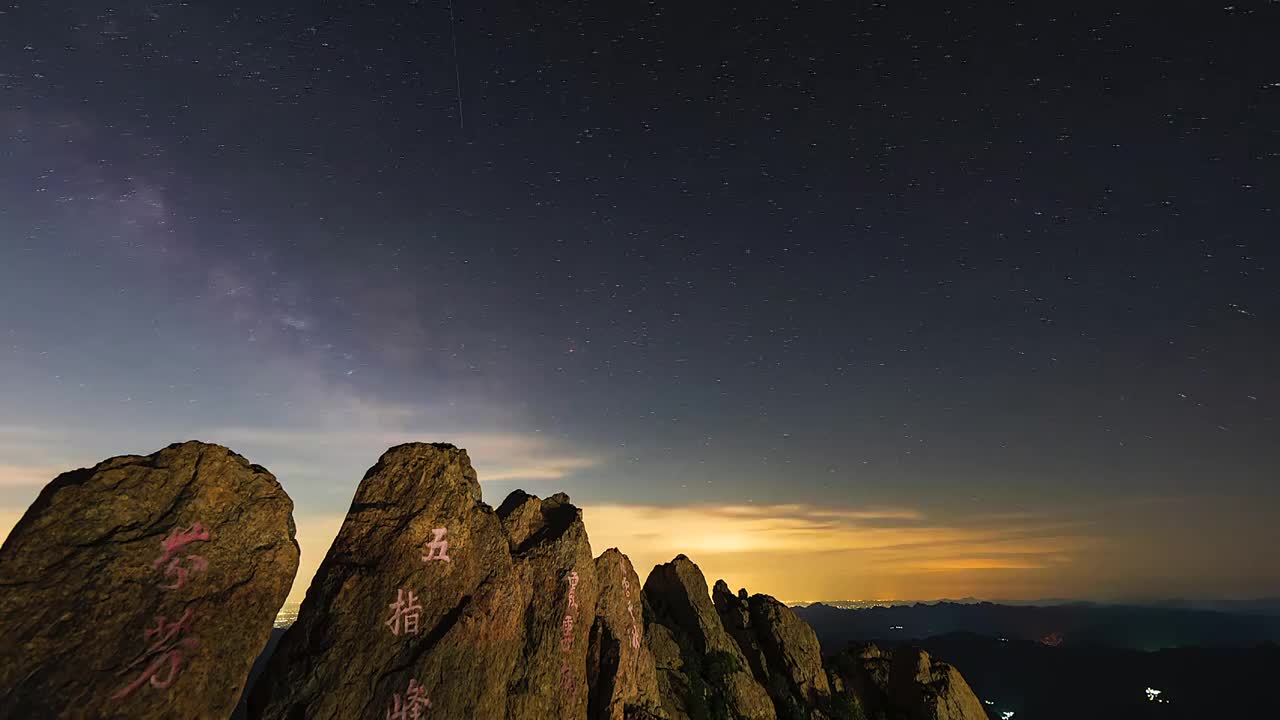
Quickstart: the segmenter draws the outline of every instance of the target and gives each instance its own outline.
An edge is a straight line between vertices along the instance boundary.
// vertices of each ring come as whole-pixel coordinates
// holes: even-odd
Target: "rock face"
[[[733,594],[722,580],[710,596],[703,573],[684,555],[654,568],[643,585],[627,557],[614,548],[593,559],[581,512],[561,493],[544,499],[516,490],[495,510],[485,504],[467,453],[451,445],[414,443],[390,448],[363,477],[343,525],[313,580],[295,623],[280,639],[248,697],[247,717],[275,720],[342,719],[355,717],[615,720],[986,720],[983,707],[957,670],[917,649],[850,648],[824,666],[814,631],[789,608],[768,595]],[[190,441],[144,457],[127,455],[57,477],[41,494],[0,549],[0,717],[211,718],[230,716],[299,565],[290,500],[270,473],[223,447]]]
[[[625,720],[660,716],[662,706],[658,690],[655,661],[644,639],[644,624],[640,582],[628,558],[616,549],[609,549],[595,560],[595,575],[600,588],[589,643],[587,671],[590,694],[589,715],[590,720]]]
[[[361,481],[348,516],[310,588],[294,625],[283,637],[249,703],[250,718],[422,717],[463,718],[585,718],[587,707],[586,657],[598,591],[594,565],[579,511],[562,494],[543,500],[517,491],[496,512],[481,501],[480,488],[466,452],[449,445],[408,444],[389,449]]]
[[[501,717],[505,714],[506,678],[515,672],[525,623],[524,610],[528,602],[528,586],[502,584],[511,577],[513,565],[498,515],[480,502],[480,488],[465,452],[448,445],[413,445],[391,447],[367,473],[358,488],[346,519],[311,584],[294,625],[285,634],[250,698],[249,717],[294,718],[351,718],[385,714],[389,708],[418,707],[444,717]]]
[[[654,568],[644,585],[644,594],[654,622],[666,629],[679,652],[678,662],[668,645],[659,655],[663,666],[658,672],[669,676],[659,680],[664,690],[663,705],[674,718],[726,715],[747,720],[776,718],[774,706],[763,686],[757,682],[740,647],[725,629],[710,598],[705,579],[699,569],[685,555],[679,555],[671,562]]]
[[[812,629],[789,608],[771,596],[759,594],[748,597],[744,588],[734,597],[723,581],[718,581],[713,592],[715,606],[729,632],[739,644],[757,681],[767,689],[780,718],[801,717],[823,720],[830,703],[830,688],[818,640]]]
[[[465,451],[447,444],[409,444],[388,449],[360,482],[347,518],[314,579],[294,625],[285,633],[248,700],[249,719],[284,720],[379,717],[409,720],[426,717],[513,720],[845,720],[841,702],[860,702],[885,712],[885,720],[961,720],[963,681],[944,665],[926,662],[908,669],[892,669],[888,656],[869,657],[847,678],[829,679],[814,632],[788,608],[768,595],[731,594],[723,582],[717,583],[714,603],[702,573],[685,555],[652,569],[643,585],[627,557],[612,548],[593,560],[581,513],[563,493],[541,499],[517,489],[495,511],[482,501],[479,482]]]
[[[514,554],[514,577],[507,581],[533,589],[530,601],[524,612],[526,634],[518,663],[508,685],[507,718],[555,717],[584,718],[589,697],[586,673],[586,657],[598,591],[595,568],[580,511],[561,493],[542,500],[519,491],[512,494],[498,510]]]
[[[291,586],[299,559],[292,518],[292,502],[271,474],[224,447],[191,442],[171,446],[149,456],[118,456],[91,468],[64,473],[46,486],[0,549],[0,717],[155,718],[227,717],[234,707],[252,663],[267,641],[274,619]]]
[[[882,651],[873,644],[848,649],[832,659],[830,671],[837,694],[859,706],[868,718],[880,713],[887,717],[905,720],[984,720],[988,717],[981,703],[958,671],[948,664],[935,661],[923,650],[905,646],[892,652]]]

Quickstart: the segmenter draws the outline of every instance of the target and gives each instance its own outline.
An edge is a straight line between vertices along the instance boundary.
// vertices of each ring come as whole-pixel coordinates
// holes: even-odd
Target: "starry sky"
[[[294,499],[304,562],[292,597],[300,599],[365,470],[388,445],[413,440],[453,442],[469,449],[491,504],[517,486],[544,496],[563,489],[583,508],[595,552],[617,545],[643,569],[685,551],[713,578],[790,600],[953,597],[1135,599],[1280,595],[1280,65],[1274,58],[1280,3],[946,3],[571,1],[194,2],[0,3],[0,534],[57,472],[191,438],[225,444],[275,472]]]

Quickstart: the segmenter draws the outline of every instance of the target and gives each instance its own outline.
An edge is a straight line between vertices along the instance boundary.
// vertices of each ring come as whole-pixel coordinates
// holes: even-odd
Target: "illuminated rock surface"
[[[595,560],[595,572],[600,588],[589,644],[587,672],[591,691],[590,717],[594,720],[627,720],[660,716],[661,707],[655,662],[644,637],[643,601],[640,581],[629,559],[616,549],[608,549]]]
[[[450,445],[408,444],[388,449],[360,482],[347,517],[314,578],[294,624],[288,629],[249,698],[249,717],[288,718],[333,718],[384,717],[390,709],[413,707],[432,717],[504,717],[510,679],[516,675],[527,633],[525,613],[533,587],[518,581],[499,516],[480,501],[480,489],[466,453]]]
[[[292,518],[292,501],[270,473],[223,447],[188,441],[147,456],[111,457],[93,468],[63,473],[46,486],[0,549],[0,718],[78,717],[179,718],[228,717],[253,662],[268,640],[273,621],[293,581],[299,558]]]
[[[714,603],[700,569],[684,555],[652,569],[643,585],[627,557],[613,548],[593,560],[581,513],[563,493],[541,499],[517,489],[496,510],[482,502],[479,483],[465,451],[446,444],[409,444],[388,449],[360,483],[350,510],[299,611],[249,696],[248,717],[268,719],[374,717],[494,718],[512,720],[701,720],[705,718],[839,720],[844,682],[829,680],[814,632],[788,608],[766,595],[734,596],[719,582]],[[883,690],[869,679],[862,684],[894,700],[881,702],[887,719],[967,720],[952,690],[964,684],[946,665],[921,664],[922,685],[935,694],[892,686],[886,659]]]

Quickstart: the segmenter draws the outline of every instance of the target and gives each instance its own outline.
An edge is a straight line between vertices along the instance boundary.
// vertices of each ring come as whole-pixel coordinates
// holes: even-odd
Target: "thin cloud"
[[[330,465],[324,458],[338,456],[369,466],[388,447],[411,442],[447,442],[467,450],[482,482],[501,481],[543,481],[558,480],[599,464],[599,458],[574,452],[554,441],[535,434],[507,432],[470,432],[383,430],[354,431],[323,428],[291,430],[245,428],[215,428],[202,433],[202,438],[237,448],[252,448],[259,451],[311,449],[309,460],[292,457],[286,462],[290,468],[315,473],[322,473]]]
[[[949,577],[957,587],[981,573],[1048,573],[1072,565],[1079,554],[1100,545],[1083,523],[1045,522],[1032,518],[976,521],[972,518],[935,518],[915,508],[835,508],[804,505],[715,505],[682,507],[608,504],[584,507],[584,515],[594,550],[615,546],[630,556],[642,572],[683,552],[699,563],[710,581],[722,576],[757,590],[797,598],[842,596],[842,592],[823,588],[844,588],[843,596],[862,588],[866,596],[884,597],[896,593],[937,593],[936,587],[947,587]]]
[[[26,488],[31,487],[40,487],[46,484],[56,476],[70,468],[59,469],[50,467],[6,464],[0,464],[0,487]]]

